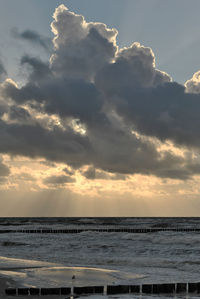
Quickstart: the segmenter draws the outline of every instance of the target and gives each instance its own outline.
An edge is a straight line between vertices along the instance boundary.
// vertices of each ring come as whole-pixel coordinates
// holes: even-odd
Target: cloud
[[[13,28],[11,32],[13,37],[20,39],[25,40],[33,44],[40,46],[49,52],[52,52],[52,42],[50,38],[45,37],[41,35],[35,31],[31,30],[28,29],[22,32],[19,32],[17,28]]]
[[[115,108],[117,112],[123,119],[127,123],[140,133],[160,139],[161,141],[172,140],[175,144],[199,148],[200,145],[199,140],[200,137],[198,128],[200,124],[199,114],[200,106],[200,94],[192,94],[186,93],[184,87],[176,83],[166,83],[166,84],[153,88],[148,88],[136,90],[130,87],[125,90],[122,89],[118,94],[112,94],[111,105]]]
[[[42,161],[40,161],[40,163],[48,167],[55,168],[56,166],[56,164],[50,161],[46,160]]]
[[[44,157],[50,161],[67,162],[74,167],[79,167],[83,165],[84,161],[88,161],[88,156],[91,150],[88,138],[74,133],[72,130],[64,131],[56,127],[51,130],[48,130],[42,127],[38,123],[28,125],[11,123],[12,124],[8,124],[0,120],[1,143],[0,141],[0,152],[4,153],[8,153],[12,155],[20,155],[27,156],[33,158],[40,157]]]
[[[1,158],[0,159],[0,178],[9,176],[10,172],[10,170],[8,166],[4,164]]]
[[[47,63],[45,63],[38,58],[32,57],[31,57],[28,55],[24,55],[21,59],[21,65],[29,65],[31,68],[31,73],[29,79],[29,81],[31,81],[35,83],[38,82],[38,83],[45,78],[45,79],[49,77],[51,74],[51,72],[49,68],[49,64]]]
[[[200,94],[200,71],[199,71],[195,73],[192,78],[187,81],[186,81],[185,85],[186,89],[186,92],[191,93]]]
[[[4,79],[5,81],[5,78],[7,74],[7,72],[2,62],[0,60],[0,81],[1,83]]]
[[[54,175],[50,176],[44,179],[43,182],[44,184],[56,186],[61,186],[66,184],[75,182],[75,179],[69,176],[63,175],[58,176]]]
[[[98,179],[103,180],[124,180],[126,179],[126,175],[115,173],[117,174],[110,174],[96,169],[92,166],[89,166],[87,170],[82,172],[82,175],[86,178],[92,180]]]
[[[19,180],[30,182],[32,182],[36,181],[36,178],[30,174],[28,173],[22,173],[24,172],[20,173],[20,175],[18,175],[16,179]]]
[[[89,167],[87,170],[82,173],[84,177],[86,177],[88,179],[96,179],[96,171],[94,167]]]
[[[32,118],[29,112],[28,111],[28,110],[18,106],[13,105],[8,108],[10,108],[8,114],[8,116],[11,121],[15,121],[21,123],[28,123],[30,122]]]
[[[171,77],[167,74],[156,69],[155,66],[155,57],[153,52],[151,48],[145,47],[136,42],[131,45],[130,47],[119,50],[115,58],[115,61],[107,64],[96,74],[96,83],[99,88],[108,94],[113,94],[119,93],[123,90],[125,90],[130,87],[134,89],[145,88],[161,85],[163,83],[171,81]]]
[[[72,176],[75,172],[72,168],[66,167],[62,170],[66,173],[66,174]]]
[[[151,48],[145,47],[136,42],[127,48],[119,49],[116,42],[117,30],[108,28],[105,24],[86,21],[83,16],[71,12],[62,4],[55,11],[51,27],[54,34],[54,51],[49,62],[44,62],[39,59],[25,55],[21,60],[22,65],[28,65],[31,69],[26,83],[20,87],[9,79],[1,85],[0,92],[1,96],[0,101],[0,152],[15,155],[24,155],[32,158],[41,157],[53,162],[62,162],[76,169],[87,165],[91,165],[83,175],[89,179],[123,179],[129,174],[138,174],[153,175],[163,178],[180,179],[185,180],[200,173],[200,162],[199,158],[200,136],[199,129],[200,94],[194,91],[192,83],[198,81],[198,75],[194,76],[191,82],[186,83],[186,87],[172,81],[172,77],[156,68],[155,57]],[[46,184],[59,185],[72,178],[65,176],[57,177],[53,176],[44,180]],[[160,146],[171,140],[175,147],[180,147],[181,154],[169,149],[160,150]]]
[[[105,24],[92,22],[88,23],[85,20],[83,16],[70,12],[63,4],[55,10],[54,16],[54,20],[51,25],[53,33],[55,34],[54,43],[55,51],[50,60],[52,70],[56,72],[56,74],[66,78],[72,78],[88,80],[92,80],[98,70],[102,68],[103,65],[113,60],[117,50],[116,41],[117,29],[109,29]]]
[[[187,89],[183,86],[174,82],[171,82],[171,78],[167,74],[155,69],[155,59],[151,49],[144,47],[135,42],[131,47],[122,49],[119,53],[114,63],[107,64],[96,76],[95,82],[98,87],[104,94],[106,102],[110,105],[111,109],[115,109],[118,114],[123,118],[124,122],[142,134],[158,138],[162,141],[171,140],[179,145],[194,146],[199,147],[199,132],[198,128],[200,124],[200,120],[198,116],[200,109],[200,93],[194,94],[194,86],[192,91],[191,84],[198,81],[198,72],[193,78],[193,80],[186,83]]]
[[[72,79],[56,78],[55,76],[51,76],[43,80],[38,81],[44,69],[44,75],[47,76],[47,71],[45,71],[45,67],[40,70],[40,63],[36,71],[34,65],[34,74],[31,74],[31,79],[35,78],[38,73],[37,80],[30,80],[26,85],[19,89],[12,82],[6,84],[4,91],[4,95],[14,100],[17,104],[21,104],[34,102],[40,104],[48,114],[58,114],[62,117],[72,117],[80,119],[83,122],[88,123],[92,121],[94,122],[94,118],[99,119],[103,117],[101,111],[103,102],[100,93],[92,83],[79,79]]]

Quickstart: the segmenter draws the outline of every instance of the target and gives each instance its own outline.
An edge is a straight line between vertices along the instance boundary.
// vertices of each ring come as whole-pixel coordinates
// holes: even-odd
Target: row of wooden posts
[[[26,230],[28,229],[20,230],[12,230],[14,229],[8,230],[0,230],[0,233],[33,233],[33,234],[37,233],[50,234],[48,233],[55,234],[61,233],[66,234],[72,234],[86,232],[90,231],[93,232],[106,232],[110,233],[115,232],[136,233],[148,233],[173,231],[176,232],[200,232],[200,228],[90,228],[84,228],[82,229],[56,229],[58,230],[52,229],[38,229],[36,230],[32,229]]]
[[[109,285],[105,287],[103,286],[74,287],[52,288],[9,288],[5,290],[6,295],[13,296],[27,296],[32,295],[36,296],[49,295],[78,295],[103,294],[107,295],[120,294],[131,294],[129,293],[136,294],[178,294],[183,293],[181,294],[194,293],[200,293],[200,281],[195,283],[172,283],[154,284],[132,285]]]

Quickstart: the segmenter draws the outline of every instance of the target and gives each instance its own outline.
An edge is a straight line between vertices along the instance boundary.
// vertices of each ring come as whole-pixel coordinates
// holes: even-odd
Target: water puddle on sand
[[[84,267],[44,267],[46,268],[30,269],[26,270],[27,276],[27,280],[31,280],[31,285],[36,285],[40,287],[45,286],[49,287],[64,286],[83,286],[102,285],[115,284],[121,282],[124,280],[126,281],[127,277],[133,279],[137,279],[143,277],[142,275],[126,273],[121,271],[108,269]]]
[[[4,277],[9,277],[15,280],[17,286],[24,286],[29,287],[33,286],[38,287],[42,287],[83,286],[104,285],[124,283],[133,283],[135,279],[139,279],[144,277],[144,275],[137,274],[123,271],[103,268],[89,267],[72,267],[38,261],[33,261],[20,259],[16,259],[0,257],[0,275]]]

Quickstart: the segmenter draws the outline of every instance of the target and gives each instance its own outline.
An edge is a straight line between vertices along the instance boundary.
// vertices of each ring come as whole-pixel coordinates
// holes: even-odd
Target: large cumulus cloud
[[[125,122],[141,133],[150,136],[154,136],[163,141],[168,139],[172,140],[177,144],[200,147],[200,134],[199,130],[200,122],[199,114],[200,108],[200,95],[198,91],[197,74],[191,80],[186,83],[186,87],[171,81],[171,78],[165,73],[160,71],[155,68],[155,59],[151,49],[144,47],[135,42],[130,48],[120,50],[114,63],[108,64],[97,73],[95,83],[104,94],[106,100],[114,110],[115,108],[117,113],[122,116]]]
[[[0,100],[0,131],[1,135],[0,152],[15,155],[23,155],[31,157],[43,157],[51,161],[63,162],[75,168],[90,165],[89,169],[93,171],[85,174],[96,178],[96,169],[101,169],[112,173],[131,174],[139,173],[175,179],[187,179],[193,175],[200,173],[200,163],[198,154],[188,154],[191,149],[199,150],[200,142],[199,124],[200,96],[198,89],[194,87],[197,76],[183,86],[172,81],[170,76],[156,68],[154,53],[151,49],[143,46],[136,42],[127,48],[119,49],[116,42],[117,30],[108,28],[104,23],[86,22],[83,16],[69,11],[65,6],[61,4],[55,11],[51,26],[55,37],[53,41],[54,51],[49,62],[44,62],[37,58],[30,57],[26,54],[21,60],[21,64],[30,66],[31,71],[25,85],[19,87],[9,79],[1,85]],[[169,149],[160,150],[161,143],[170,140],[177,146],[184,146],[186,151],[180,155]],[[40,36],[27,35],[34,39]],[[54,177],[51,182],[56,181]]]
[[[155,87],[163,83],[172,81],[169,75],[156,69],[155,66],[155,58],[154,54],[151,49],[143,46],[136,42],[131,45],[130,47],[119,50],[116,55],[115,61],[105,65],[101,69],[96,75],[96,83],[99,88],[105,92],[112,95],[118,93],[122,90],[131,87],[135,89],[142,88]]]
[[[55,10],[54,16],[54,20],[51,25],[53,33],[55,34],[54,42],[55,52],[52,56],[50,61],[51,63],[51,68],[55,71],[58,76],[83,79],[88,80],[92,80],[99,69],[105,64],[113,60],[117,51],[116,40],[117,31],[114,29],[109,29],[105,24],[92,22],[87,24],[83,16],[70,12],[63,4]]]
[[[167,83],[156,87],[142,88],[134,88],[131,86],[116,90],[110,94],[106,93],[107,100],[109,98],[110,105],[116,110],[118,114],[122,116],[125,122],[141,133],[150,136],[154,136],[160,139],[161,141],[172,140],[175,144],[199,148],[200,144],[200,133],[199,129],[200,123],[199,113],[200,109],[200,94],[192,94],[186,93],[184,87],[176,83]]]

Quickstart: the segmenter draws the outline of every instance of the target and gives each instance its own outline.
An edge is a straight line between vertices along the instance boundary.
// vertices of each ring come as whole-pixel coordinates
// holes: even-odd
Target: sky
[[[0,153],[0,216],[143,216],[200,216],[200,135],[199,131],[200,119],[200,39],[199,0],[139,0],[75,0],[71,1],[7,0],[0,0],[1,7],[0,14]]]

